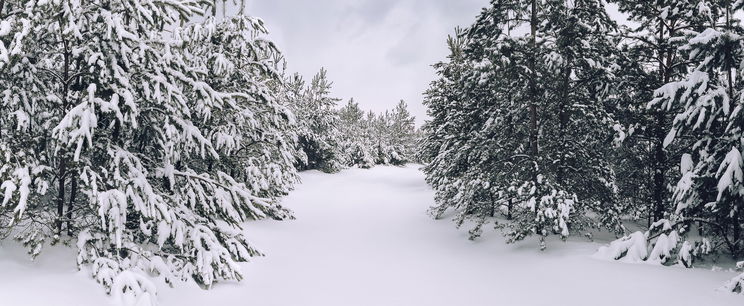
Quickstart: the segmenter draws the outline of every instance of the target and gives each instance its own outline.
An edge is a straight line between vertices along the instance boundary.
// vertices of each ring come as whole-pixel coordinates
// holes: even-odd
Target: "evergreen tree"
[[[744,149],[744,118],[742,98],[743,83],[736,77],[742,73],[741,64],[744,57],[744,28],[732,16],[744,6],[725,1],[714,7],[704,7],[700,10],[707,21],[703,31],[685,31],[690,40],[680,48],[689,53],[689,61],[694,63],[692,69],[679,81],[667,83],[657,90],[651,106],[667,111],[678,110],[671,129],[664,142],[665,147],[685,137],[694,142],[681,157],[679,166],[682,176],[674,190],[675,211],[671,218],[679,228],[674,228],[684,234],[696,221],[700,224],[698,231],[717,245],[724,245],[729,253],[738,259],[744,257],[744,163],[741,153]]]
[[[413,158],[415,147],[415,140],[414,136],[415,130],[415,119],[408,110],[405,101],[401,100],[392,111],[390,114],[390,125],[388,131],[388,135],[394,156],[391,156],[391,163],[399,165],[409,162]]]
[[[318,169],[329,173],[338,172],[342,168],[341,154],[339,146],[339,118],[335,108],[339,99],[330,96],[330,91],[332,84],[327,78],[327,73],[325,69],[321,69],[319,73],[315,75],[311,82],[299,96],[294,96],[291,102],[297,119],[299,144],[306,158],[298,161],[297,169],[302,170]],[[295,87],[302,82],[300,76],[294,76]]]
[[[622,147],[623,158],[618,161],[617,169],[623,179],[618,182],[622,192],[630,199],[629,208],[648,217],[647,226],[663,218],[672,211],[668,186],[678,178],[678,172],[673,170],[686,144],[680,144],[680,147],[665,147],[663,143],[672,121],[670,116],[677,110],[658,108],[647,108],[646,103],[652,99],[654,90],[669,82],[678,80],[686,71],[690,63],[685,59],[687,51],[679,47],[685,42],[685,31],[699,29],[705,18],[700,14],[699,5],[705,1],[657,1],[652,4],[639,0],[616,0],[620,11],[627,14],[636,25],[623,31],[624,41],[622,66],[627,68],[619,71],[618,80],[628,86],[619,86],[624,90],[618,92],[618,109],[616,118],[620,125],[616,128],[623,136],[624,141]]]
[[[607,38],[614,26],[600,1],[577,1],[570,5],[560,1],[536,2],[492,1],[471,27],[448,41],[451,51],[450,62],[436,65],[441,78],[432,84],[425,101],[433,119],[427,123],[427,138],[423,147],[432,162],[426,167],[427,179],[435,188],[438,205],[434,210],[437,217],[449,208],[460,209],[455,221],[460,225],[470,218],[476,222],[471,232],[471,239],[480,235],[482,225],[500,209],[511,220],[505,224],[507,234],[513,242],[534,233],[543,237],[555,232],[565,239],[571,227],[579,229],[588,221],[571,217],[584,215],[582,210],[591,209],[603,214],[602,224],[617,228],[617,213],[614,209],[614,177],[609,162],[603,158],[608,151],[606,144],[612,119],[604,104],[612,74],[607,62],[612,56],[614,42]],[[531,28],[527,36],[511,36],[511,31],[524,26]]]
[[[688,31],[690,39],[682,48],[689,51],[689,60],[696,64],[687,75],[679,81],[666,84],[656,91],[656,98],[650,105],[667,110],[680,110],[674,119],[673,125],[663,144],[669,145],[677,139],[687,136],[695,140],[693,145],[680,160],[681,179],[675,190],[676,213],[693,217],[703,217],[716,226],[705,228],[723,240],[733,255],[744,256],[744,239],[742,231],[744,224],[744,197],[741,152],[744,138],[741,93],[743,84],[734,77],[740,72],[739,67],[744,56],[743,41],[740,35],[744,30],[731,16],[736,10],[730,2],[713,9],[708,9],[710,23],[702,32]]]
[[[156,272],[168,282],[191,279],[208,288],[219,280],[240,280],[243,276],[237,263],[259,254],[247,241],[239,228],[245,220],[269,217],[281,220],[291,215],[275,201],[297,180],[291,162],[293,139],[291,114],[276,101],[271,88],[280,83],[276,47],[262,36],[266,32],[259,20],[241,16],[218,22],[211,18],[183,29],[178,26],[202,11],[200,1],[128,1],[108,2],[0,1],[0,28],[0,84],[2,100],[0,122],[0,147],[2,151],[0,229],[25,243],[34,257],[46,242],[63,240],[65,235],[77,235],[78,265],[89,265],[95,279],[121,300],[142,305],[154,303],[155,287],[145,276]]]
[[[369,126],[365,119],[365,113],[352,98],[339,112],[341,132],[341,150],[344,154],[345,158],[345,165],[350,166],[357,166],[363,168],[370,168],[374,166],[375,162],[372,154],[373,150],[372,143],[367,130]]]

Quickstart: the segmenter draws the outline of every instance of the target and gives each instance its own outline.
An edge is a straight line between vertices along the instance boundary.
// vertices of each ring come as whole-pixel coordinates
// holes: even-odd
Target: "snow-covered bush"
[[[526,182],[517,190],[518,208],[514,213],[514,221],[508,225],[509,229],[507,234],[512,242],[520,240],[529,235],[535,234],[541,237],[541,248],[545,247],[544,241],[543,237],[553,234],[559,235],[562,239],[566,239],[570,234],[569,227],[570,219],[577,205],[577,200],[576,196],[565,191],[552,188],[550,184],[546,182],[542,176],[539,176],[537,182]]]
[[[741,294],[744,294],[744,272],[728,281],[721,289],[725,291],[730,292]],[[737,262],[737,269],[744,269],[744,261]]]
[[[594,256],[601,259],[637,263],[643,262],[651,264],[664,265],[679,265],[688,268],[692,268],[695,260],[711,253],[710,240],[703,238],[699,241],[683,240],[681,233],[686,233],[686,227],[682,226],[683,222],[672,223],[665,218],[654,223],[648,231],[637,231],[614,241],[606,246],[600,247]]]
[[[610,245],[601,247],[595,255],[595,257],[616,260],[620,260],[628,262],[640,262],[645,261],[648,257],[647,236],[642,232],[635,232],[630,235],[621,238],[610,243]]]

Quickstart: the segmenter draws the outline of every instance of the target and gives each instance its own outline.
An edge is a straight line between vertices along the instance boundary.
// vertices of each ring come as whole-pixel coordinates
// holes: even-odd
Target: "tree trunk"
[[[661,111],[656,112],[655,125],[655,134],[654,163],[655,165],[653,177],[654,188],[653,193],[654,213],[653,211],[654,221],[658,221],[664,217],[665,208],[666,188],[665,172],[666,154],[663,144],[664,138],[666,137],[665,126],[665,114]]]
[[[62,232],[62,228],[64,213],[65,186],[66,164],[64,156],[64,150],[59,154],[61,155],[59,168],[58,175],[58,193],[56,202],[57,206],[57,212],[56,233],[59,236]]]
[[[71,181],[70,196],[67,211],[67,225],[66,225],[68,236],[73,236],[73,231],[72,212],[74,208],[74,203],[76,199],[77,189],[77,173],[73,172],[70,179]]]
[[[530,149],[530,153],[535,163],[539,152],[538,144],[537,117],[537,88],[536,81],[537,75],[535,70],[536,68],[536,56],[537,48],[536,43],[537,21],[537,0],[531,0],[531,18],[530,22],[531,32],[530,44],[531,48],[529,58],[530,79],[529,82],[531,99],[529,107],[530,117],[529,135]],[[537,171],[535,168],[534,180],[537,181]]]
[[[729,97],[731,101],[734,101],[733,75],[732,71],[732,67],[726,67],[727,73],[728,91]],[[731,1],[727,0],[725,4],[726,6],[726,31],[731,31],[731,15],[730,2]]]
[[[654,147],[652,151],[652,162],[654,166],[653,173],[653,190],[652,199],[654,207],[653,212],[653,221],[658,221],[664,217],[665,207],[664,203],[666,192],[665,172],[666,154],[664,147],[664,141],[666,134],[665,114],[663,110],[659,109],[654,114]],[[667,68],[669,63],[665,66],[664,59],[666,54],[664,36],[664,21],[659,19],[659,28],[658,33],[659,41],[658,58],[659,80],[662,85],[668,83],[669,79]]]
[[[512,199],[509,199],[507,210],[507,220],[512,220],[512,209],[513,203]]]
[[[559,138],[560,144],[559,161],[557,169],[557,181],[558,185],[563,186],[564,184],[566,162],[567,158],[566,131],[569,119],[569,115],[566,109],[569,103],[569,96],[570,76],[572,72],[570,56],[567,56],[567,64],[564,70],[562,84],[562,89],[558,112],[559,118]]]

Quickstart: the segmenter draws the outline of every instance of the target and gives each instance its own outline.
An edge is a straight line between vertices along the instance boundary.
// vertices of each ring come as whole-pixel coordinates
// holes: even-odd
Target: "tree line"
[[[352,98],[343,106],[339,105],[340,99],[332,97],[331,92],[332,84],[328,79],[326,70],[321,68],[308,85],[298,73],[288,78],[284,96],[296,116],[298,140],[300,149],[296,158],[297,168],[301,170],[318,170],[329,173],[333,173],[347,167],[371,168],[376,165],[401,165],[418,160],[414,153],[420,133],[415,126],[415,118],[409,113],[407,103],[402,100],[392,109],[379,114],[369,111],[365,112]]]
[[[736,16],[744,5],[741,1],[716,1],[698,0],[666,1],[612,0],[629,25],[619,26],[617,16],[610,16],[603,0],[492,0],[469,27],[458,29],[447,41],[450,53],[446,60],[435,65],[438,76],[426,93],[425,102],[431,119],[425,123],[421,157],[426,163],[425,172],[436,193],[436,205],[431,209],[436,218],[451,210],[456,211],[455,223],[470,226],[471,239],[480,236],[483,226],[494,221],[511,243],[535,234],[545,248],[545,238],[553,234],[565,240],[569,235],[604,228],[624,237],[612,243],[609,258],[618,259],[633,255],[640,261],[692,266],[694,261],[719,254],[744,259],[744,182],[742,152],[744,148],[741,71],[744,54],[743,28]],[[632,235],[626,226],[629,222],[643,226],[648,230]],[[729,283],[729,290],[741,292],[744,277]]]

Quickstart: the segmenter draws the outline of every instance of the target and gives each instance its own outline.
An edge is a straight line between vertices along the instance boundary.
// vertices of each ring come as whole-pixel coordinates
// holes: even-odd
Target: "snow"
[[[744,162],[742,160],[742,155],[736,147],[733,147],[731,151],[726,156],[724,160],[719,167],[718,174],[720,177],[717,187],[718,191],[718,196],[717,201],[720,201],[723,194],[728,188],[734,189],[734,182],[738,182],[740,185],[744,180],[744,171],[742,170]]]
[[[646,241],[647,238],[643,232],[638,231],[627,236],[612,242],[607,246],[602,246],[594,255],[595,258],[609,260],[620,260],[624,262],[636,263],[645,261],[648,257],[648,253]]]
[[[661,264],[666,262],[671,259],[672,253],[676,247],[679,241],[679,237],[676,231],[672,231],[668,236],[662,233],[657,239],[651,252],[648,259],[649,262]]]
[[[680,165],[680,170],[682,175],[683,175],[693,170],[694,165],[693,163],[692,156],[689,154],[683,154],[681,158]]]
[[[415,165],[403,168],[379,166],[369,170],[353,169],[336,174],[323,174],[315,171],[302,173],[303,183],[282,203],[295,211],[296,221],[258,221],[247,224],[244,234],[266,255],[241,265],[245,278],[242,282],[224,282],[213,285],[212,290],[202,290],[194,284],[175,281],[173,290],[160,280],[156,280],[158,306],[217,305],[303,306],[366,305],[467,305],[471,306],[490,305],[618,305],[742,305],[744,298],[717,290],[738,273],[616,262],[593,259],[592,254],[608,241],[588,242],[574,237],[564,243],[557,239],[549,241],[546,251],[539,251],[537,238],[507,245],[498,232],[486,229],[480,239],[469,241],[467,230],[456,230],[448,218],[433,220],[426,210],[433,204],[433,194]],[[89,306],[112,305],[112,298],[85,272],[75,271],[75,250],[59,246],[51,247],[32,263],[14,242],[4,241],[0,247],[0,300],[3,305],[62,305]]]

